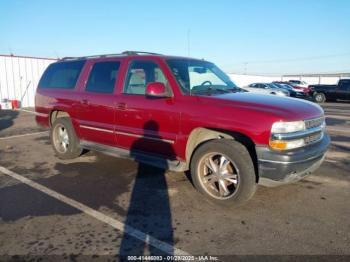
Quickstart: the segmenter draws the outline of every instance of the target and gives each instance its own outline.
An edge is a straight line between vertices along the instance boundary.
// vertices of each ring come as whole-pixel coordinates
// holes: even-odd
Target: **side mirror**
[[[154,97],[161,98],[170,97],[170,95],[167,89],[163,83],[157,82],[152,82],[147,84],[145,94],[149,97]]]

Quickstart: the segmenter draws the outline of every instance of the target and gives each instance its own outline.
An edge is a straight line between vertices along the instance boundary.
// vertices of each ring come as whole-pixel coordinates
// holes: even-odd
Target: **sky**
[[[78,56],[121,52],[125,50],[133,50],[155,52],[165,54],[187,56],[206,59],[215,63],[229,73],[238,73],[276,75],[281,74],[350,72],[350,0],[201,0],[173,1],[149,0],[141,1],[101,0],[97,1],[41,0],[0,0],[0,54],[10,54],[30,56],[51,57]]]

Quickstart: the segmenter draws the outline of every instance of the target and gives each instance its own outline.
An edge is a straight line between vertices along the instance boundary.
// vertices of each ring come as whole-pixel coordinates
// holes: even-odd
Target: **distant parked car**
[[[270,83],[254,83],[242,88],[250,92],[264,94],[268,94],[282,96],[288,96],[290,95],[289,91],[278,88]]]
[[[304,81],[296,80],[289,80],[288,83],[292,85],[297,91],[301,91],[305,93],[306,95],[310,95],[311,91],[311,89],[310,89],[308,84]]]
[[[288,82],[293,85],[295,85],[301,87],[308,87],[308,85],[305,81],[297,80],[289,80]]]
[[[300,92],[300,89],[295,88],[291,83],[284,81],[273,81],[272,83],[276,84],[280,84],[288,87],[294,90],[295,91]]]
[[[321,103],[322,103],[326,101],[335,101],[338,99],[346,100],[350,100],[350,79],[340,79],[337,85],[311,85],[309,86],[311,90],[313,96],[316,102]]]
[[[274,82],[270,84],[277,87],[275,88],[279,88],[288,91],[290,93],[290,97],[300,98],[305,99],[307,98],[307,95],[303,92],[299,90],[294,89],[294,87],[288,84],[280,83],[279,83]]]

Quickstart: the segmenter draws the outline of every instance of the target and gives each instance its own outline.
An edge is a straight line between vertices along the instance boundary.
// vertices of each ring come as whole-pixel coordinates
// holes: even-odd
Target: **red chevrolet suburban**
[[[190,170],[191,177],[196,188],[207,197],[215,202],[233,205],[240,204],[252,197],[258,184],[272,186],[298,181],[318,168],[322,162],[330,142],[329,137],[325,132],[325,124],[324,113],[320,106],[313,103],[296,99],[248,93],[239,88],[213,63],[203,60],[141,52],[128,51],[120,54],[83,57],[66,57],[50,65],[43,74],[36,92],[36,120],[39,124],[50,128],[51,143],[57,156],[62,159],[71,159],[80,156],[84,150],[96,150],[107,154],[132,158],[139,162],[175,171],[183,171]]]

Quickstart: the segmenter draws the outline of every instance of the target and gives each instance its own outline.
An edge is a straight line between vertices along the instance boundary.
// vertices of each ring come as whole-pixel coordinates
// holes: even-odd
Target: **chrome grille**
[[[323,132],[319,132],[308,136],[304,138],[305,144],[311,144],[316,142],[322,139],[323,135]]]
[[[320,118],[316,118],[303,121],[305,122],[305,125],[306,129],[314,128],[317,127],[322,126],[325,120],[324,117],[318,117]]]
[[[319,130],[310,134],[304,138],[305,143],[306,145],[315,143],[319,141],[323,138],[324,129],[323,129],[325,126],[325,118],[323,117],[318,117],[320,118],[316,118],[307,120],[304,121],[306,130],[310,130],[310,131],[314,129]]]

